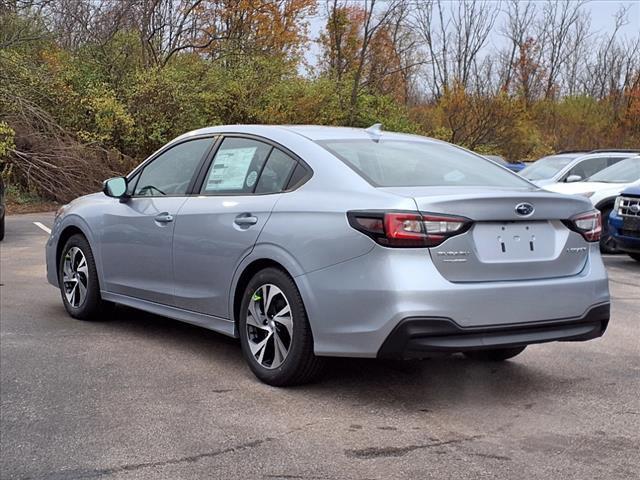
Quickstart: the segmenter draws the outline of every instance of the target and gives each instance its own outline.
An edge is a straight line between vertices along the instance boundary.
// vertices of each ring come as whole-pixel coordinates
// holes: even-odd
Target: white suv
[[[563,152],[542,158],[518,173],[538,186],[548,185],[554,183],[569,183],[582,181],[600,171],[626,158],[640,153],[634,150],[595,150],[591,152]]]
[[[610,234],[607,220],[613,208],[616,197],[627,187],[640,181],[640,156],[634,156],[605,169],[588,178],[584,181],[572,183],[558,183],[542,187],[547,190],[558,193],[578,195],[589,198],[595,208],[601,211],[603,227],[600,243],[601,251],[605,253],[616,253],[615,241]]]

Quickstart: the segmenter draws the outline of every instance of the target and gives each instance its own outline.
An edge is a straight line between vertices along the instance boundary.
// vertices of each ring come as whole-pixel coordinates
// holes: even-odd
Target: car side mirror
[[[122,199],[127,197],[127,181],[125,177],[115,177],[104,181],[103,186],[103,193],[109,197],[118,198]]]
[[[568,176],[565,181],[567,183],[572,183],[581,181],[584,179],[579,175],[574,174]]]

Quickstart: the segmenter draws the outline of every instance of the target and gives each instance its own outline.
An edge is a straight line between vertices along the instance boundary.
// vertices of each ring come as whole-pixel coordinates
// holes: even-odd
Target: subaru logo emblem
[[[632,212],[636,213],[640,213],[640,204],[634,204],[629,207],[629,208]]]
[[[528,203],[521,203],[517,205],[516,204],[515,211],[516,213],[521,216],[528,216],[534,213],[534,207],[532,204]]]

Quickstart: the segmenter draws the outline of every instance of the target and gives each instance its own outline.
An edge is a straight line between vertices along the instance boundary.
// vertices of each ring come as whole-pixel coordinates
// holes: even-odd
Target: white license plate
[[[556,236],[556,228],[546,220],[536,222],[482,222],[475,225],[473,235],[476,249],[480,258],[485,261],[502,261],[529,260],[549,258],[553,256],[555,250]]]

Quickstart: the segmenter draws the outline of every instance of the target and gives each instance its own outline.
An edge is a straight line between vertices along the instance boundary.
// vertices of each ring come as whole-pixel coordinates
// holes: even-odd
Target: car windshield
[[[544,157],[520,171],[520,175],[530,180],[540,180],[552,178],[555,175],[577,157],[573,156],[565,156],[555,155],[553,156]]]
[[[374,186],[383,187],[440,186],[487,186],[521,188],[532,188],[530,184],[516,175],[498,166],[493,162],[447,143],[397,140],[383,140],[378,141],[363,139],[354,140],[337,139],[318,141],[320,145],[343,161]]]
[[[586,180],[593,182],[616,183],[630,183],[640,179],[640,156],[638,157],[628,158],[600,171]]]

